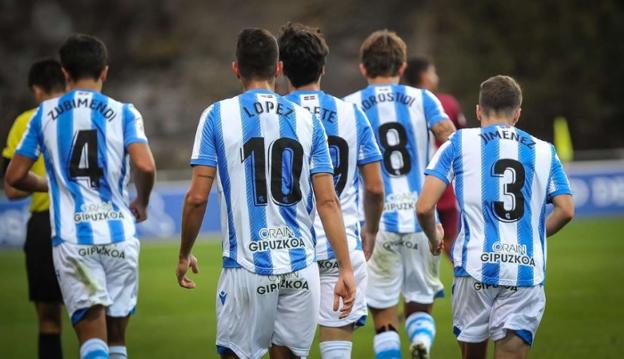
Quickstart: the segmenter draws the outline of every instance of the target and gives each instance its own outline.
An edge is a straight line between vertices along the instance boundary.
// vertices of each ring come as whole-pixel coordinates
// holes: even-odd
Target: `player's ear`
[[[398,71],[398,76],[401,77],[402,77],[407,67],[407,63],[405,62],[403,62]]]
[[[240,79],[240,73],[238,65],[236,61],[233,61],[231,65],[231,69],[233,74],[234,74],[237,79]]]
[[[482,122],[482,114],[480,106],[477,103],[475,110],[476,116],[479,122]]]
[[[521,108],[517,108],[514,113],[513,124],[514,125],[517,123],[521,114]]]
[[[38,103],[42,102],[45,92],[41,86],[37,85],[32,85],[31,88],[34,97],[37,103]]]
[[[72,79],[68,72],[67,72],[65,68],[62,67],[62,72],[64,76],[66,82],[69,88],[69,85],[72,81]]]
[[[108,64],[107,66],[104,67],[104,68],[100,74],[99,79],[103,82],[105,82],[107,79],[109,68]]]
[[[360,62],[359,67],[360,71],[363,77],[367,78],[368,76],[367,77],[367,72],[365,67],[363,63],[362,65]]]
[[[276,65],[275,72],[275,77],[279,77],[283,72],[283,63],[282,61],[278,61]]]

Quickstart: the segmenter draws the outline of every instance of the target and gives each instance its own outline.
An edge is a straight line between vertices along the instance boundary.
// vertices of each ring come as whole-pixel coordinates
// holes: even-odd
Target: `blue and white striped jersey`
[[[83,245],[94,244],[107,244],[123,241],[135,236],[135,219],[128,206],[129,157],[126,147],[132,143],[147,143],[141,115],[131,104],[124,104],[95,91],[83,90],[74,90],[62,96],[43,102],[32,119],[16,153],[35,160],[42,151],[44,157],[49,184],[51,204],[50,210],[53,244],[57,245],[64,241]]]
[[[326,134],[320,121],[305,109],[267,90],[256,89],[216,103],[207,108],[201,116],[195,139],[191,164],[216,167],[221,207],[221,225],[223,236],[223,265],[227,268],[242,267],[252,272],[263,275],[290,273],[306,267],[314,261],[314,202],[311,174],[334,172],[329,153]]]
[[[385,191],[385,204],[381,222],[381,230],[396,233],[410,233],[422,231],[416,216],[416,203],[424,181],[424,171],[432,154],[430,142],[429,129],[438,122],[448,119],[438,99],[429,91],[402,85],[371,85],[366,88],[346,97],[345,100],[356,104],[364,111],[370,122],[383,156],[382,169]]]
[[[571,193],[567,178],[553,146],[514,127],[503,125],[493,125],[488,127],[458,130],[437,152],[426,170],[426,174],[435,176],[447,183],[453,182],[461,212],[461,229],[452,249],[452,255],[456,276],[470,276],[486,284],[514,286],[531,286],[543,283],[546,263],[546,236],[545,225],[546,203],[556,196]]]
[[[334,168],[334,184],[340,200],[348,242],[349,250],[362,250],[360,235],[359,212],[360,205],[359,190],[359,178],[358,167],[363,165],[381,160],[381,156],[369,123],[362,111],[357,108],[354,104],[343,101],[322,91],[295,91],[285,97],[289,100],[306,108],[321,120],[327,134],[330,154]],[[328,241],[319,217],[317,216],[315,222],[315,230],[317,238],[316,250],[317,260],[335,259],[335,255]]]

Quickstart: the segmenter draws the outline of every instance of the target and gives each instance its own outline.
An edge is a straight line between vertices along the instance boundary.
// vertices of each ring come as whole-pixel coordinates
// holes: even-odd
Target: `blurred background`
[[[131,321],[128,342],[133,358],[190,358],[214,356],[214,290],[220,268],[218,203],[212,195],[202,232],[195,252],[203,264],[196,291],[181,291],[173,276],[180,228],[182,200],[190,177],[188,162],[199,115],[211,102],[236,95],[242,88],[230,71],[238,32],[245,27],[264,27],[276,34],[287,20],[320,27],[331,49],[322,85],[326,91],[342,97],[367,85],[358,70],[358,50],[365,36],[384,27],[395,31],[407,42],[409,56],[427,56],[434,60],[440,79],[439,90],[457,97],[469,126],[478,126],[474,113],[480,82],[495,74],[509,74],[519,80],[525,95],[519,127],[547,141],[554,141],[566,164],[575,196],[578,219],[549,242],[548,307],[532,354],[539,358],[622,358],[624,338],[621,333],[624,271],[622,232],[624,227],[624,0],[501,1],[403,0],[366,1],[344,0],[255,1],[147,0],[0,0],[0,141],[2,145],[15,116],[35,105],[25,79],[32,62],[43,57],[57,57],[57,50],[69,33],[80,32],[97,35],[109,46],[110,70],[104,92],[113,98],[134,104],[144,114],[146,130],[159,168],[159,181],[150,203],[150,219],[139,226],[142,245],[140,298],[137,318]],[[27,296],[23,245],[29,200],[10,202],[0,194],[0,358],[35,358],[36,344],[36,318]],[[432,357],[451,358],[459,355],[451,330],[449,298],[439,301],[434,312],[439,330]],[[353,357],[371,358],[374,331],[369,325],[357,332]],[[69,324],[64,327],[63,346],[68,358],[77,356],[77,342]],[[452,273],[448,260],[442,260],[442,282],[450,289]],[[319,358],[317,343],[310,358]]]
[[[425,55],[433,58],[441,79],[440,90],[458,97],[470,125],[477,125],[474,112],[479,83],[494,74],[510,74],[519,80],[525,96],[520,127],[546,140],[553,140],[552,119],[556,116],[566,116],[578,157],[613,157],[624,144],[624,2],[615,0],[589,1],[505,1],[488,0],[467,2],[446,0],[331,1],[327,0],[288,1],[266,0],[262,1],[92,0],[0,0],[0,52],[3,62],[0,72],[0,141],[4,140],[14,117],[34,104],[26,84],[27,71],[34,60],[47,56],[56,56],[58,47],[70,32],[85,32],[102,38],[110,51],[110,75],[105,91],[114,98],[135,104],[145,117],[146,127],[160,169],[186,168],[195,127],[202,109],[214,101],[235,95],[240,87],[230,70],[237,35],[241,28],[250,26],[265,27],[276,34],[286,21],[297,21],[320,27],[326,37],[331,50],[323,85],[328,92],[342,97],[366,85],[357,68],[359,45],[374,30],[386,28],[396,31],[408,44],[408,56]],[[585,150],[607,150],[596,154]]]

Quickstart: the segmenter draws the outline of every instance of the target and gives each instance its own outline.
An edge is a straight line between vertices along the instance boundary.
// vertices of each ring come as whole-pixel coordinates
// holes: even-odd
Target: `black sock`
[[[39,333],[39,359],[63,359],[62,351],[61,340],[60,334],[49,334]]]

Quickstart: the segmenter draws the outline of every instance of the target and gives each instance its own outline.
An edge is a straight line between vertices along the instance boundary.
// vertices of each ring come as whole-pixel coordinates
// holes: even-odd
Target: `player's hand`
[[[186,275],[190,266],[193,273],[197,274],[199,271],[198,262],[195,256],[191,254],[187,257],[181,257],[177,266],[176,273],[177,279],[180,286],[184,288],[191,289],[195,288],[196,284],[190,279]]]
[[[334,297],[333,310],[336,311],[340,310],[340,314],[339,318],[342,319],[346,318],[351,311],[355,301],[356,289],[356,285],[352,270],[341,270],[340,275],[334,289]],[[340,308],[340,301],[342,300],[342,308]]]
[[[374,251],[377,234],[376,232],[369,232],[367,226],[365,225],[362,230],[361,234],[362,246],[366,261],[368,261],[372,255],[373,251]]]
[[[444,234],[444,230],[441,224],[436,224],[436,231],[435,240],[429,242],[432,255],[436,256],[440,255],[442,251],[444,248],[444,240],[443,242]]]
[[[136,221],[136,223],[140,223],[146,220],[147,218],[147,207],[137,199],[135,199],[130,205],[129,207],[131,211],[135,217]]]

